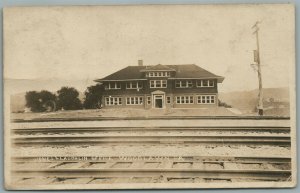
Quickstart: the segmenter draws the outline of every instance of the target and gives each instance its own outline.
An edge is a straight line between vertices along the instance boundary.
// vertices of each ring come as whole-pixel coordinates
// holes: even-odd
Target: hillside
[[[233,107],[238,109],[244,113],[249,113],[253,112],[258,102],[258,90],[254,90],[250,91],[242,91],[223,93],[219,93],[219,99],[223,102],[227,103]],[[271,105],[276,106],[276,104],[284,105],[285,108],[288,108],[289,104],[289,89],[287,88],[265,88],[264,90],[263,88],[264,104],[264,108],[268,109]],[[274,99],[274,102],[269,102],[270,100]]]

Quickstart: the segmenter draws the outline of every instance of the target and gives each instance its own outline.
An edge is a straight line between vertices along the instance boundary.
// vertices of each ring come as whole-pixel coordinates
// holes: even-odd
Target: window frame
[[[176,80],[175,83],[175,88],[193,88],[194,84],[193,86],[193,81],[191,80]]]
[[[214,87],[215,85],[215,81],[213,80],[208,79],[204,79],[202,80],[197,80],[196,82],[196,86],[201,88],[204,87]],[[203,82],[206,81],[207,81],[207,86],[204,86]]]
[[[171,104],[171,96],[166,96],[166,104]]]
[[[167,88],[167,80],[150,80],[149,83],[150,88]],[[157,82],[159,82],[160,87],[157,86]]]
[[[176,104],[194,104],[194,96],[192,95],[179,95],[181,96],[176,96],[175,98]]]
[[[151,105],[151,96],[147,96],[147,105]]]
[[[208,104],[208,105],[212,104],[216,104],[216,95],[211,95],[207,94],[205,95],[198,95],[196,96],[197,102],[197,104]]]
[[[142,89],[142,83],[138,81],[129,81],[131,82],[127,82],[126,85],[126,89]],[[136,87],[133,87],[133,83],[136,83]]]
[[[120,96],[116,97],[105,97],[105,106],[118,106],[122,105],[122,97],[118,97]]]
[[[107,87],[104,88],[107,90],[116,90],[121,89],[121,83],[119,82],[108,82],[108,83]],[[114,87],[111,86],[111,84],[114,84]],[[118,86],[119,84],[119,88]]]
[[[144,103],[144,98],[141,96],[128,96],[130,97],[126,97],[126,105],[143,105]]]
[[[155,72],[154,70],[153,72],[149,72],[148,75],[148,77],[170,77],[170,72],[168,71],[157,71]]]

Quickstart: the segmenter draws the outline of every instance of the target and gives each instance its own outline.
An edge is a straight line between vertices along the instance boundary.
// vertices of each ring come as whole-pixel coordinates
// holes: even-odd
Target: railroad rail
[[[68,136],[70,137],[62,136],[58,137],[54,136],[46,136],[25,137],[21,137],[13,138],[13,144],[36,145],[63,144],[95,144],[99,143],[106,144],[104,143],[113,144],[132,144],[136,143],[141,144],[150,144],[170,143],[199,144],[213,144],[217,143],[226,144],[252,144],[259,145],[266,144],[281,145],[290,146],[290,137],[272,136],[150,136],[131,136],[94,136],[76,137]]]
[[[278,132],[282,133],[286,132],[290,132],[290,127],[288,126],[283,127],[273,126],[255,126],[251,127],[247,126],[224,126],[220,127],[210,126],[212,127],[207,126],[201,127],[197,126],[175,127],[153,127],[146,126],[142,127],[82,127],[78,128],[74,127],[68,128],[62,127],[54,128],[56,127],[38,128],[12,128],[11,131],[15,134],[20,134],[25,133],[23,134],[38,133],[42,133],[69,132],[87,132],[91,131],[94,132],[117,131],[127,132],[138,131],[144,131],[144,130],[157,132],[158,131],[226,131],[224,132],[231,131],[244,131],[251,132],[249,131],[262,132],[266,131],[275,132],[273,133]]]
[[[289,120],[290,118],[291,117],[283,116],[276,116],[278,117],[270,116],[140,116],[138,117],[69,117],[59,118],[61,117],[53,118],[48,117],[46,118],[37,118],[15,119],[11,119],[11,122],[21,123],[22,122],[43,122],[60,121],[64,122],[65,121],[91,121],[112,120],[174,120],[178,119],[187,120],[202,119],[217,120],[221,119],[234,120]]]

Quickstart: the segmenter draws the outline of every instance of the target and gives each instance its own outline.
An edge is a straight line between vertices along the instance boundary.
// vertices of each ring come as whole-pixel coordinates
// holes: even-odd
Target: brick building
[[[218,76],[194,64],[174,65],[164,65],[160,64],[151,66],[144,66],[141,60],[139,60],[139,65],[135,66],[129,66],[101,79],[94,80],[103,84],[105,89],[103,95],[102,102],[103,108],[127,108],[143,108],[147,109],[154,108],[193,108],[214,107],[218,107],[218,83],[222,83],[225,77]]]

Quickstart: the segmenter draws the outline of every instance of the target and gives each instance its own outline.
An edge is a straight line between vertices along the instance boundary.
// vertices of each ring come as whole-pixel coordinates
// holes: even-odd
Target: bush
[[[93,86],[88,87],[84,94],[85,94],[85,100],[83,104],[85,109],[94,109],[101,108],[101,101],[103,89],[103,85],[98,84]]]
[[[226,103],[221,101],[222,100],[218,100],[218,106],[222,106],[226,108],[232,108],[232,106]]]
[[[62,87],[61,89],[57,91],[58,95],[58,107],[59,109],[70,110],[75,110],[82,109],[82,105],[80,99],[77,97],[79,97],[79,93],[75,88],[69,87]]]

